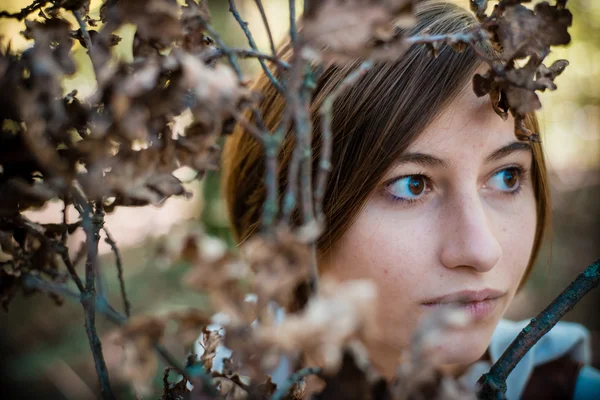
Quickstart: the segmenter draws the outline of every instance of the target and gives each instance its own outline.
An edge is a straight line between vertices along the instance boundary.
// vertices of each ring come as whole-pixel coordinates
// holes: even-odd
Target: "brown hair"
[[[424,45],[413,45],[403,56],[393,62],[379,62],[334,102],[332,120],[333,149],[331,158],[332,170],[328,178],[323,201],[323,209],[326,219],[326,228],[316,244],[321,256],[342,236],[353,222],[374,188],[393,163],[467,84],[482,63],[471,47],[460,53],[447,46],[441,49],[437,58],[433,58]],[[222,161],[222,185],[232,228],[238,242],[245,240],[260,226],[262,209],[265,198],[264,176],[265,172],[263,147],[239,125],[226,143]],[[477,22],[469,12],[451,3],[423,2],[416,9],[417,24],[407,33],[412,36],[426,31],[431,34],[444,34],[463,31],[473,26]],[[322,142],[320,128],[319,110],[325,98],[351,73],[361,64],[361,59],[346,64],[328,66],[319,79],[310,105],[313,125],[313,171],[317,171],[318,157]],[[532,255],[523,282],[528,275],[539,251],[545,227],[548,220],[549,197],[543,151],[540,143],[532,143],[533,162],[531,175],[537,204],[537,225]],[[259,107],[267,128],[272,132],[282,117],[285,102],[263,73],[253,88],[265,96]],[[279,186],[282,194],[287,184],[287,172],[294,144],[293,134],[288,133],[279,152]],[[532,132],[539,132],[536,116],[532,113],[526,117],[526,125]],[[282,56],[288,59],[290,51],[289,44],[283,46]],[[485,52],[492,52],[490,45],[482,45]]]

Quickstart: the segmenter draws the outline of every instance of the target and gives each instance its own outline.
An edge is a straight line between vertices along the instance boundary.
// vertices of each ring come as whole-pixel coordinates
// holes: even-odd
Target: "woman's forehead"
[[[510,115],[506,121],[494,112],[489,96],[476,97],[470,86],[461,92],[425,129],[413,143],[408,147],[407,151],[429,153],[433,151],[458,156],[467,151],[480,150],[484,152],[501,147],[516,140],[514,133],[514,120]]]

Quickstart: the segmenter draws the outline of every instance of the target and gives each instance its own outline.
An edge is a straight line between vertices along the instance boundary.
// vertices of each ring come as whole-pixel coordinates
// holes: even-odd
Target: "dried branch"
[[[265,162],[265,174],[266,198],[263,207],[262,224],[265,231],[270,231],[279,209],[278,204],[277,157],[281,141],[277,138],[281,135],[280,130],[273,135],[267,135],[264,140]]]
[[[74,10],[73,13],[77,21],[81,31],[87,50],[90,54],[91,56],[92,47],[92,43],[88,30],[87,30],[85,21],[81,14],[81,10]]]
[[[276,56],[277,54],[272,34],[269,22],[267,17],[261,0],[254,0],[256,4],[264,24],[267,34],[270,46],[271,52],[273,56]]]
[[[276,64],[280,68],[285,70],[290,68],[289,64],[283,60],[280,59],[276,56],[269,54],[262,53],[258,51],[254,50],[242,49],[227,49],[229,53],[241,58],[253,58],[262,59],[270,62]],[[207,63],[210,63],[226,55],[222,49],[218,48],[212,52],[205,55],[201,58]]]
[[[232,14],[245,34],[247,39],[250,46],[254,51],[258,51],[258,49],[252,34],[248,28],[248,23],[242,19],[239,13],[235,4],[235,0],[229,0],[229,10]],[[284,91],[280,83],[262,59],[259,58],[259,61],[264,72],[274,86],[279,92]]]
[[[23,277],[23,282],[27,287],[39,290],[45,293],[54,294],[67,298],[74,301],[80,302],[82,297],[81,294],[73,291],[64,285],[46,281],[30,274],[28,274]],[[96,300],[96,310],[112,322],[120,325],[127,319],[111,307],[104,301]]]
[[[243,82],[243,76],[241,68],[237,60],[237,54],[229,50],[229,49],[220,36],[208,22],[202,19],[201,20],[203,27],[208,33],[212,39],[216,42],[218,46],[220,51],[226,56],[230,64],[234,70],[240,82]]]
[[[108,372],[102,351],[102,346],[95,325],[97,295],[96,290],[96,282],[98,249],[98,245],[100,236],[99,232],[102,227],[104,215],[100,206],[97,206],[96,211],[92,217],[85,213],[81,216],[84,218],[84,229],[87,225],[86,234],[86,238],[88,249],[87,260],[85,265],[86,275],[86,290],[82,297],[82,302],[85,313],[85,326],[88,339],[94,359],[95,368],[101,384],[101,394],[104,399],[115,399],[110,386]],[[91,219],[90,223],[85,223],[86,217]],[[104,296],[102,293],[101,300]]]
[[[583,272],[548,306],[524,328],[487,373],[478,380],[478,399],[498,399],[507,391],[506,379],[517,364],[531,348],[541,338],[569,311],[591,290],[600,284],[600,260],[597,260]]]
[[[158,344],[154,346],[157,352],[168,364],[188,381],[194,382],[196,377],[200,378],[204,388],[214,397],[217,393],[210,376],[203,370],[202,366],[195,365],[187,368],[180,364],[162,345]],[[31,275],[27,275],[22,279],[26,286],[40,290],[44,292],[63,296],[75,301],[86,301],[90,299],[89,295],[86,300],[81,299],[87,295],[81,295],[72,291],[65,286],[45,281],[37,277]],[[128,318],[113,309],[105,300],[107,299],[96,298],[95,311],[104,315],[112,322],[118,325],[123,325]],[[106,398],[104,393],[102,397]],[[95,345],[99,345],[98,341]]]
[[[121,255],[116,243],[105,226],[102,227],[102,228],[106,235],[105,242],[109,244],[115,256],[115,260],[118,273],[118,278],[120,286],[121,295],[123,300],[125,313],[127,317],[131,317],[131,306],[127,294],[123,274],[123,269]]]
[[[302,160],[307,154],[303,154],[305,145],[307,141],[305,137],[307,133],[307,126],[303,123],[303,119],[301,115],[302,102],[300,97],[303,81],[303,74],[305,65],[297,50],[295,52],[295,58],[289,73],[288,83],[286,93],[286,110],[291,114],[294,125],[296,136],[296,141],[288,171],[287,186],[283,204],[282,223],[289,223],[293,211],[296,206],[296,202],[298,185],[298,177]]]
[[[331,160],[330,162],[332,143],[332,137],[331,126],[333,105],[335,101],[345,90],[356,82],[372,68],[373,64],[373,60],[366,60],[354,71],[345,78],[339,85],[324,101],[320,109],[321,120],[322,146],[319,163],[319,169],[316,180],[316,184],[314,194],[314,200],[316,211],[317,219],[323,222],[324,218],[322,204],[326,184],[328,175],[331,169]]]
[[[290,38],[292,45],[296,46],[295,45],[297,38],[296,15],[296,11],[295,0],[289,0],[289,20],[290,28],[289,30],[290,34]],[[305,9],[307,6],[308,0],[305,0]]]
[[[0,11],[0,18],[10,18],[20,20],[22,20],[32,13],[46,5],[50,1],[46,0],[34,0],[31,4],[27,6],[22,9],[17,13],[10,13],[6,11]]]
[[[56,244],[55,247],[56,250],[60,255],[68,271],[79,290],[82,294],[86,290],[84,285],[75,268],[75,265],[71,261],[68,251],[67,247],[61,244]]]

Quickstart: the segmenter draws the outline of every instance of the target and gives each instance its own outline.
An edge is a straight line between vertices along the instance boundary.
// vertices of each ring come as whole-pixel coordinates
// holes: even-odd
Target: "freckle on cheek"
[[[386,268],[384,268],[384,274],[388,275],[386,274],[388,274],[388,269]]]

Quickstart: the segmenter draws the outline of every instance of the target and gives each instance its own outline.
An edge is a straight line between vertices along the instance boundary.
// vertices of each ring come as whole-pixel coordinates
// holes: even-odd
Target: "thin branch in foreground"
[[[507,391],[506,379],[517,364],[536,342],[541,338],[569,311],[591,290],[600,284],[600,260],[597,260],[583,272],[548,306],[524,328],[487,373],[478,380],[478,399],[496,399]]]
[[[297,37],[296,16],[295,0],[289,0],[289,13],[290,35],[290,39],[293,45],[295,45]],[[306,3],[308,1],[307,0],[304,2]]]
[[[286,99],[286,108],[285,112],[289,112],[294,124],[296,139],[292,157],[288,167],[287,188],[284,196],[282,217],[281,222],[285,224],[290,222],[292,214],[297,202],[297,194],[298,178],[301,162],[303,157],[301,153],[303,149],[305,141],[303,136],[305,126],[298,123],[299,119],[298,113],[302,106],[302,102],[300,96],[302,90],[304,63],[299,50],[296,48],[294,61],[289,72],[288,82],[285,95]]]
[[[86,272],[86,290],[82,297],[82,303],[85,313],[85,328],[92,353],[97,374],[100,381],[102,399],[113,399],[115,398],[110,385],[107,367],[103,355],[101,342],[96,329],[95,323],[97,295],[96,292],[96,276],[97,272],[99,233],[103,223],[103,214],[101,207],[97,207],[96,212],[92,214],[84,213],[81,218],[92,220],[87,223],[84,222],[88,252],[85,268]],[[101,298],[105,298],[102,294]]]
[[[92,47],[92,43],[91,38],[87,29],[85,21],[82,16],[80,11],[76,9],[73,13],[77,21],[79,26],[82,33],[82,36],[85,43],[88,51],[91,56]]]
[[[182,376],[187,380],[193,383],[196,377],[200,378],[203,384],[203,388],[214,397],[217,393],[212,382],[212,378],[208,375],[201,365],[195,365],[187,369],[183,366],[160,344],[156,344],[155,348],[160,357]],[[81,295],[71,290],[65,286],[45,281],[37,277],[30,275],[24,275],[23,280],[26,286],[37,289],[46,293],[56,294],[70,299],[74,301],[82,301],[82,297],[86,294]],[[127,321],[127,317],[121,314],[112,307],[105,298],[97,297],[95,305],[95,310],[120,327]]]
[[[252,34],[248,28],[248,23],[242,19],[238,11],[234,0],[229,0],[229,10],[232,14],[242,29],[247,39],[250,46],[254,51],[258,51],[258,49]],[[281,92],[283,91],[281,84],[273,74],[266,64],[263,59],[258,59],[261,66],[263,70],[271,82],[278,91]]]
[[[278,172],[277,157],[283,136],[288,127],[288,123],[283,122],[273,135],[266,135],[264,139],[265,165],[265,183],[266,193],[265,200],[263,207],[262,226],[266,233],[270,232],[272,228],[279,209],[278,196],[279,192],[278,187]]]
[[[123,300],[125,313],[127,317],[131,317],[131,306],[127,294],[123,274],[123,269],[121,255],[116,243],[112,237],[107,229],[103,225],[102,230],[106,233],[105,243],[109,244],[115,256],[115,260],[118,274],[118,278],[120,286],[121,295]]]
[[[81,294],[73,291],[64,285],[46,281],[30,274],[28,274],[23,276],[23,282],[25,286],[39,290],[45,293],[58,295],[77,302],[81,302]],[[102,301],[98,298],[96,302],[96,311],[104,316],[112,322],[120,325],[127,319],[123,315],[115,311],[106,301]]]
[[[6,11],[0,11],[0,18],[10,18],[19,20],[19,21],[24,19],[32,13],[46,5],[50,1],[46,0],[35,0],[33,3],[24,8],[20,11],[16,13],[10,13]]]
[[[68,253],[68,248],[61,243],[59,247],[58,243],[55,247],[54,245],[55,250],[59,253],[68,271],[76,285],[81,293],[85,292],[85,287],[75,268],[75,264],[72,263]]]
[[[319,221],[324,221],[325,217],[323,214],[323,207],[322,203],[325,192],[327,177],[331,169],[332,133],[331,127],[332,117],[332,109],[335,101],[348,87],[352,85],[368,71],[373,67],[373,60],[366,60],[354,71],[348,75],[328,97],[324,101],[320,109],[321,120],[322,147],[320,152],[319,167],[316,179],[316,184],[314,194],[314,200],[316,211],[316,215]]]
[[[269,41],[271,51],[274,57],[277,54],[269,22],[267,17],[261,0],[254,0],[256,4],[266,29],[267,34]]]
[[[270,62],[285,70],[290,68],[289,64],[283,60],[280,59],[276,56],[270,54],[266,54],[258,51],[246,49],[228,49],[228,52],[237,56],[244,59],[249,58],[253,58],[262,59]],[[222,57],[226,55],[221,49],[217,48],[214,51],[202,57],[203,61],[209,64],[215,60]]]
[[[207,32],[211,38],[215,41],[220,50],[227,58],[229,63],[234,70],[240,82],[244,81],[243,80],[243,75],[235,53],[231,52],[224,42],[220,36],[208,22],[200,17],[198,17],[203,27]]]

